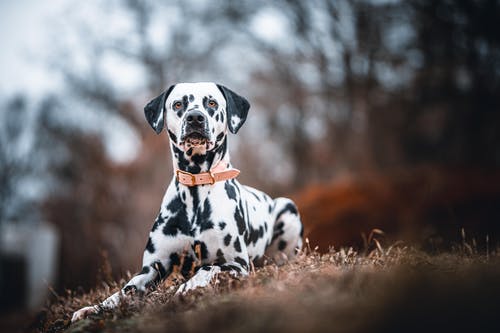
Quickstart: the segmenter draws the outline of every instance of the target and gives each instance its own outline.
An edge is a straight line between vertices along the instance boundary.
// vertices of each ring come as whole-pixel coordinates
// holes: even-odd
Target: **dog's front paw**
[[[96,306],[90,306],[82,308],[81,309],[73,313],[73,315],[71,321],[73,323],[82,319],[83,319],[92,314],[95,314],[99,312],[98,307]]]
[[[205,287],[209,285],[212,280],[221,270],[219,266],[205,266],[198,270],[198,272],[189,280],[185,283],[180,286],[175,295],[185,294],[190,291],[199,288]]]

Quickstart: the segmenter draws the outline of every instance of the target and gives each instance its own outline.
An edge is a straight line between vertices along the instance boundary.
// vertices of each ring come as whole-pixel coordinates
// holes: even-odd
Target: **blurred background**
[[[136,0],[88,1],[60,0],[48,2],[24,0],[0,2],[0,219],[0,274],[2,310],[39,307],[49,292],[60,293],[66,288],[86,290],[106,280],[139,270],[146,238],[172,174],[167,135],[156,136],[143,119],[143,106],[174,82],[214,81],[225,85],[249,99],[252,106],[245,126],[228,140],[234,165],[243,171],[238,180],[274,195],[294,197],[301,212],[311,246],[327,252],[330,246],[366,248],[368,235],[375,228],[382,230],[386,242],[400,240],[432,252],[450,249],[467,236],[479,252],[497,248],[500,214],[500,2],[494,0],[460,1],[337,0],[215,1],[142,1]]]

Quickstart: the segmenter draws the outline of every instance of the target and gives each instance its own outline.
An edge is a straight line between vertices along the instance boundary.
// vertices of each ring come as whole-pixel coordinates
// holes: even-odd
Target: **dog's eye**
[[[176,110],[178,110],[182,107],[182,103],[179,101],[178,101],[173,104],[173,108]]]
[[[211,100],[208,102],[208,106],[212,108],[216,108],[217,106],[217,102],[213,100]]]

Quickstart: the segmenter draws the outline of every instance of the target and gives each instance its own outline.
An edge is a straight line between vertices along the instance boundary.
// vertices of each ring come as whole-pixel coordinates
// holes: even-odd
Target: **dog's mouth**
[[[208,146],[210,142],[207,134],[197,131],[193,131],[187,134],[186,134],[181,137],[181,145],[183,145],[189,148],[189,147],[193,147]]]

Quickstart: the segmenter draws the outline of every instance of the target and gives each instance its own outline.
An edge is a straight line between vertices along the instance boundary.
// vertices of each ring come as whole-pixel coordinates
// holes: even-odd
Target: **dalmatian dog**
[[[293,258],[302,245],[303,228],[296,205],[288,198],[273,199],[261,191],[242,185],[235,179],[240,172],[231,165],[227,146],[228,130],[235,135],[245,122],[250,106],[246,99],[225,87],[214,83],[202,82],[198,83],[181,83],[174,85],[147,104],[144,110],[148,122],[158,135],[165,126],[170,140],[173,163],[175,172],[162,201],[160,212],[151,229],[143,255],[142,270],[136,275],[119,291],[97,305],[82,308],[73,314],[72,323],[89,315],[118,306],[120,300],[132,293],[146,293],[171,274],[175,269],[186,277],[187,281],[178,288],[177,293],[182,294],[194,289],[207,286],[218,273],[226,271],[236,276],[247,276],[251,262],[258,264],[266,258],[279,261]]]

